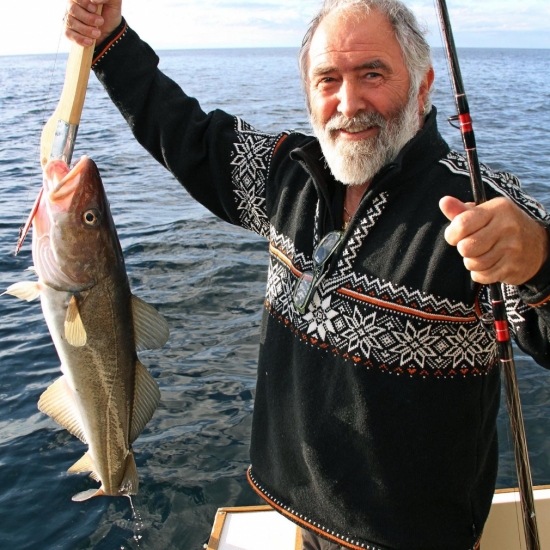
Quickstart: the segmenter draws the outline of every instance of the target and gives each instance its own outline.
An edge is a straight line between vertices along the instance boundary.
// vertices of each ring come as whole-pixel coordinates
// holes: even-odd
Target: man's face
[[[344,183],[359,185],[365,183],[409,141],[419,129],[428,88],[410,99],[410,80],[400,47],[390,23],[379,11],[373,9],[369,15],[337,12],[328,15],[321,23],[313,36],[309,53],[308,80],[308,95],[312,125],[320,141],[326,159],[335,177]]]

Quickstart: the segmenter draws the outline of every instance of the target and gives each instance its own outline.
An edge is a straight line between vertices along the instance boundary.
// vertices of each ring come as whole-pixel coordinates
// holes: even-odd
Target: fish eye
[[[100,220],[100,215],[97,209],[91,209],[84,212],[83,217],[84,224],[90,227],[94,227],[98,225]]]

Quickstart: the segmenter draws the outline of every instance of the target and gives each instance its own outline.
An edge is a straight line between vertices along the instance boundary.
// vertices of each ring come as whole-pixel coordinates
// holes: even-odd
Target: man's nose
[[[348,118],[352,118],[360,111],[366,110],[366,102],[362,96],[360,86],[356,83],[344,80],[338,93],[338,112],[347,117]]]

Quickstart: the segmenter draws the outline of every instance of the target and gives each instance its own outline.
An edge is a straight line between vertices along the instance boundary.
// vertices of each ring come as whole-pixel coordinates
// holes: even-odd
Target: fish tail
[[[92,489],[82,492],[78,493],[72,497],[72,501],[77,502],[82,502],[97,496],[101,496],[106,495],[102,488],[98,489]]]

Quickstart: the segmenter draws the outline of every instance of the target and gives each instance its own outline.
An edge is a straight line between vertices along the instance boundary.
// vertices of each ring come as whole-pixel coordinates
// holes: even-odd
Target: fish
[[[154,378],[138,359],[137,350],[162,348],[170,336],[167,321],[150,305],[133,295],[130,288],[121,247],[99,171],[94,161],[84,155],[72,169],[62,160],[50,160],[44,168],[42,192],[32,215],[33,236],[32,245],[33,269],[39,280],[18,282],[8,288],[5,293],[29,301],[40,298],[43,313],[61,363],[61,376],[39,397],[38,408],[87,445],[89,450],[67,471],[74,473],[90,473],[90,477],[102,485],[72,496],[72,500],[79,502],[98,496],[121,496],[138,494],[139,481],[132,445],[154,414],[160,399],[160,390]]]

